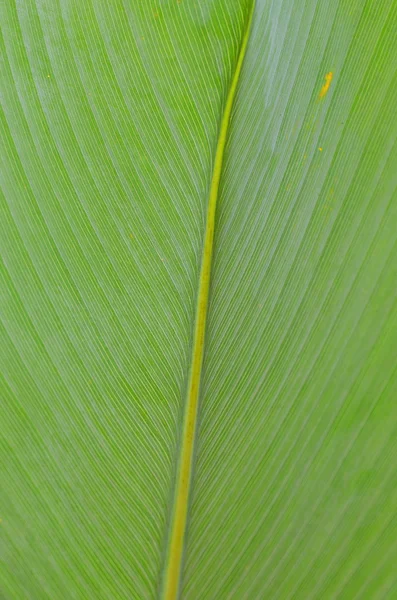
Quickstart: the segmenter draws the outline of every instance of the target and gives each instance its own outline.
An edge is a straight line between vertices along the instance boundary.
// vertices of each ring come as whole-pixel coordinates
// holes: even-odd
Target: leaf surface
[[[248,0],[86,1],[12,0],[0,6],[0,255],[0,388],[2,411],[2,558],[0,592],[5,598],[159,598],[167,567],[192,349],[208,199],[221,122],[251,4]],[[397,8],[396,0],[308,2],[257,0],[249,43],[230,122],[217,207],[211,286],[181,587],[181,598],[393,598],[396,593],[396,487],[397,205],[397,65],[395,59]]]

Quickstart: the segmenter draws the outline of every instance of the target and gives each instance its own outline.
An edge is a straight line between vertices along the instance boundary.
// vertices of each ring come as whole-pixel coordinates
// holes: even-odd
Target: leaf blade
[[[396,130],[395,107],[396,74],[392,46],[397,23],[395,2],[353,5],[344,3],[273,4],[258,2],[252,38],[233,120],[220,202],[199,437],[184,586],[184,598],[230,597],[313,598],[363,595],[371,588],[385,594],[395,584],[393,535],[396,510],[395,477],[391,465],[395,452],[396,228]],[[319,98],[326,74],[334,73],[326,96]]]

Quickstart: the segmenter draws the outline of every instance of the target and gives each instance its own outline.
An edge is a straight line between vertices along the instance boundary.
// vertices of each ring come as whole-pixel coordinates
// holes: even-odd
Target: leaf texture
[[[2,526],[6,569],[1,581],[5,598],[154,597],[159,585],[183,412],[185,382],[189,363],[201,245],[212,161],[222,109],[239,44],[245,13],[243,3],[227,8],[227,2],[208,3],[204,8],[192,3],[155,5],[147,2],[38,2],[24,1],[2,3],[2,55],[1,248],[1,348],[4,457]]]
[[[395,572],[397,508],[396,452],[397,232],[397,115],[396,106],[397,64],[393,58],[397,28],[397,2],[258,3],[231,132],[221,194],[202,396],[202,405],[184,587],[186,598],[394,598],[397,593]],[[319,97],[328,72],[334,73],[326,96]]]
[[[106,0],[11,0],[0,4],[0,374],[2,467],[0,596],[9,599],[157,598],[161,595],[172,518],[193,339],[208,197],[221,120],[251,3],[247,0]],[[216,218],[213,270],[180,597],[185,599],[392,598],[397,594],[396,558],[397,492],[396,470],[397,264],[397,64],[395,58],[397,7],[395,0],[307,2],[257,0],[252,30],[230,125]]]

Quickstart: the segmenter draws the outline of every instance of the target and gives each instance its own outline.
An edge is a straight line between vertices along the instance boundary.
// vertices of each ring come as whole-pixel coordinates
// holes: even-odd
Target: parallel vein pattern
[[[155,599],[162,595],[172,528],[196,317],[196,306],[211,179],[222,118],[246,26],[251,0],[8,0],[0,3],[0,474],[2,490],[0,512],[0,597],[6,600]],[[257,0],[253,27],[232,112],[219,189],[205,347],[200,387],[195,469],[193,473],[181,573],[179,596],[184,600],[309,600],[392,599],[397,597],[397,355],[397,121],[397,0]]]
[[[395,598],[397,594],[397,481],[395,465],[397,458],[397,126],[395,41],[397,34],[397,3],[392,0],[377,2],[274,2],[259,0],[232,121],[221,188],[205,361],[197,455],[183,593],[184,599],[362,599]],[[320,97],[327,73],[334,73],[326,94]]]
[[[207,198],[221,115],[245,23],[246,2],[208,1],[205,6],[195,3],[133,1],[13,0],[0,3],[0,280],[1,520],[0,596],[5,599],[154,598],[159,592],[189,363]]]

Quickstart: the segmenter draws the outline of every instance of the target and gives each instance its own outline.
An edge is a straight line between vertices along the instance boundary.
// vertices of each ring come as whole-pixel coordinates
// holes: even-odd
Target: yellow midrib
[[[191,368],[188,388],[186,408],[178,473],[172,526],[162,596],[164,600],[176,600],[178,596],[187,516],[197,415],[198,400],[203,356],[212,260],[215,218],[220,178],[231,113],[237,87],[248,42],[255,4],[253,0],[241,46],[233,78],[229,90],[221,125],[217,146],[209,198],[205,236],[199,287]]]

